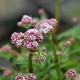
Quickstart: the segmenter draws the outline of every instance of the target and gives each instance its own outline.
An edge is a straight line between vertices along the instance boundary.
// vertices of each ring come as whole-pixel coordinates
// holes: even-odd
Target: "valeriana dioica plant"
[[[45,19],[41,20],[38,24],[36,20],[29,16],[25,15],[24,15],[21,20],[22,21],[18,22],[18,26],[27,28],[28,30],[25,32],[24,33],[20,32],[19,33],[15,32],[12,34],[11,38],[11,42],[18,48],[22,46],[23,46],[29,51],[28,62],[28,74],[26,75],[20,74],[15,77],[15,80],[37,80],[36,74],[35,76],[34,74],[33,63],[36,62],[36,63],[39,62],[37,63],[45,62],[46,60],[46,56],[45,52],[46,48],[44,48],[41,52],[39,49],[40,46],[39,45],[43,40],[44,39],[44,35],[46,35],[49,41],[51,47],[50,47],[54,56],[53,60],[55,64],[56,67],[55,67],[57,74],[57,79],[55,80],[61,80],[63,79],[62,75],[61,66],[60,68],[60,63],[64,62],[63,61],[63,56],[67,53],[65,53],[67,48],[71,45],[71,41],[70,43],[69,41],[64,44],[65,47],[63,51],[62,50],[63,55],[61,60],[60,61],[57,53],[57,50],[55,44],[54,44],[52,39],[51,32],[53,32],[55,27],[57,24],[58,23],[57,20],[52,18],[53,19]],[[33,26],[35,28],[31,29],[33,28],[29,28]]]

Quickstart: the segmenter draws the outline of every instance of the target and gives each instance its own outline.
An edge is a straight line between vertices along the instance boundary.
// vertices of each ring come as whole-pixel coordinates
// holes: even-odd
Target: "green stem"
[[[59,62],[58,57],[56,53],[56,48],[54,44],[51,36],[49,32],[48,37],[49,41],[54,55],[54,58],[55,64],[58,64]],[[56,65],[57,76],[58,76],[58,80],[61,80],[61,74],[60,65],[58,65],[57,67]]]
[[[33,70],[32,59],[33,54],[31,53],[29,53],[28,62],[28,67],[29,73],[33,73]]]
[[[68,47],[64,47],[63,51],[61,52],[64,54],[67,48]]]
[[[55,33],[58,34],[59,32],[59,26],[60,18],[60,14],[61,4],[61,0],[56,0],[56,4],[55,15],[56,20],[57,18],[58,24],[55,29]]]
[[[57,20],[60,20],[60,14],[61,4],[61,0],[56,0],[56,6],[55,17]]]

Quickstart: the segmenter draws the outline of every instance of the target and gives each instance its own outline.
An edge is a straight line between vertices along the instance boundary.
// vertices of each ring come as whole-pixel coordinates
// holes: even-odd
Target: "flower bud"
[[[69,41],[68,41],[63,45],[67,46],[71,46],[71,42]]]
[[[46,60],[46,54],[45,53],[41,53],[39,54],[34,54],[33,57],[33,61],[35,62],[39,62],[39,63],[47,61]]]
[[[28,80],[36,80],[36,76],[32,73],[28,74]]]
[[[72,69],[71,69],[67,71],[66,74],[66,78],[70,80],[75,80],[75,79],[77,76],[76,70]]]

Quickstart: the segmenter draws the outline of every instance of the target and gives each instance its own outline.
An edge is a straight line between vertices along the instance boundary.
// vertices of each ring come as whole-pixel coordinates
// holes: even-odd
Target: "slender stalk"
[[[56,4],[55,15],[56,20],[57,18],[58,24],[55,29],[55,33],[58,34],[59,33],[59,29],[60,19],[60,14],[61,4],[61,0],[56,0]]]
[[[38,53],[40,56],[40,51],[38,49]]]
[[[63,55],[65,55],[69,49],[69,47],[65,46],[63,52],[62,50]]]
[[[59,62],[58,57],[56,53],[56,48],[54,44],[51,36],[49,32],[48,37],[49,41],[54,55],[54,58],[55,64],[58,64]],[[57,67],[56,65],[57,76],[58,76],[58,80],[61,80],[62,79],[61,74],[60,65],[58,65]]]
[[[33,73],[33,69],[32,58],[33,54],[31,53],[29,53],[28,62],[28,67],[29,73]]]

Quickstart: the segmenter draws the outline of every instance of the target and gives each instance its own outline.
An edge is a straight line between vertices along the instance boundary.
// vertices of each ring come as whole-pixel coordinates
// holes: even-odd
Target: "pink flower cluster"
[[[38,42],[42,42],[43,38],[42,34],[37,30],[35,29],[29,29],[28,31],[24,33],[24,46],[28,48],[29,50],[33,50],[38,48]]]
[[[75,78],[77,75],[76,70],[72,69],[70,69],[70,71],[69,69],[67,73],[70,78]]]
[[[71,42],[69,41],[68,41],[63,45],[67,46],[71,46]]]
[[[17,75],[15,78],[15,80],[36,80],[36,76],[32,73],[31,73],[26,76],[22,74]]]
[[[41,42],[42,42],[43,38],[42,34],[37,30],[35,29],[30,29],[24,33],[16,33],[16,32],[12,34],[11,38],[11,42],[17,46],[17,47],[21,47],[22,44],[24,44],[24,46],[28,49],[33,51],[37,49],[38,49],[38,43]]]
[[[41,33],[46,34],[49,32],[53,31],[55,25],[56,27],[57,23],[57,20],[52,18],[53,19],[45,19],[41,20],[41,22],[34,28],[40,31]]]
[[[40,21],[39,25],[45,23],[47,23],[53,26],[56,26],[58,22],[57,21],[57,20],[52,18],[50,19],[44,19]]]
[[[26,24],[32,24],[32,25],[36,23],[36,20],[29,16],[25,15],[24,15],[21,20],[22,21],[18,22],[18,26],[22,26],[21,27],[25,25]],[[27,27],[27,26],[26,25],[26,27]]]
[[[57,20],[52,18],[49,20],[49,24],[53,26],[56,26],[58,22],[57,21]]]
[[[36,80],[36,76],[32,73],[29,73],[31,74],[28,74],[28,79],[31,80]]]
[[[39,24],[33,29],[30,29],[24,33],[18,33],[16,32],[12,34],[11,38],[11,42],[17,46],[17,47],[21,47],[22,43],[27,49],[34,51],[37,50],[39,45],[37,44],[40,42],[42,42],[43,38],[43,34],[47,34],[49,32],[53,31],[55,25],[56,27],[57,23],[57,20],[52,18],[53,19],[47,19],[41,20]],[[32,25],[36,23],[35,19],[32,18],[32,17],[25,15],[24,15],[21,20],[18,24],[18,26],[23,26],[27,24],[28,24]]]
[[[22,74],[20,74],[16,76],[15,79],[16,80],[28,80],[28,77]]]
[[[23,33],[20,33],[14,32],[11,37],[11,41],[14,45],[15,44],[16,47],[20,47],[21,46],[23,41],[22,36],[21,34]]]

